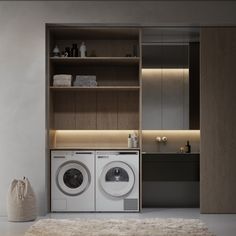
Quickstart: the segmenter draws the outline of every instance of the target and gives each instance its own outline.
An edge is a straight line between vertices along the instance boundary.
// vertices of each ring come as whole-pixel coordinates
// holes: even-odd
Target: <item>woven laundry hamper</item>
[[[36,219],[37,215],[36,202],[36,198],[34,192],[30,183],[28,179],[24,177],[23,180],[13,180],[9,188],[8,194],[7,197],[7,206],[8,220],[11,221],[17,222],[22,221],[31,221]]]

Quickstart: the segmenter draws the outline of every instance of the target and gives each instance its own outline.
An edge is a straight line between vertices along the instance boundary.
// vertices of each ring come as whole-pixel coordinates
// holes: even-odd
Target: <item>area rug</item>
[[[152,219],[113,219],[109,220],[103,219],[104,220],[88,219],[60,220],[54,219],[46,219],[40,220],[29,228],[29,229],[25,234],[25,236],[213,236],[214,234],[210,233],[207,228],[200,220],[192,219],[164,219],[154,218]]]

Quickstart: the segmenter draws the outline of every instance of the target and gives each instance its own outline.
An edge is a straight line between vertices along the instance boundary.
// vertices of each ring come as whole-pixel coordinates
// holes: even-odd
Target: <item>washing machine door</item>
[[[132,190],[135,182],[135,178],[134,173],[131,167],[126,163],[119,161],[115,161],[107,164],[102,171],[99,180],[101,188],[105,193],[112,197],[121,198],[127,196]]]
[[[88,169],[83,163],[75,161],[68,161],[59,167],[56,177],[56,180],[58,188],[65,194],[71,196],[75,196],[83,193],[88,188],[90,184],[91,176]]]

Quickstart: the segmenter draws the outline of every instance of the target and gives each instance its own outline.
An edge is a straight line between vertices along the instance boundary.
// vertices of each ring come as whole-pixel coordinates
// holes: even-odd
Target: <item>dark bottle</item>
[[[73,44],[71,50],[71,57],[78,57],[78,51],[77,44]]]
[[[185,153],[191,153],[191,146],[188,140],[185,146]]]

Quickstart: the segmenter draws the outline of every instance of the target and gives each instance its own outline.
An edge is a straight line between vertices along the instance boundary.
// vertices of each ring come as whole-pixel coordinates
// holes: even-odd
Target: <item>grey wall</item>
[[[73,2],[65,1],[39,2],[0,1],[0,8],[0,109],[0,147],[1,151],[0,160],[0,184],[1,188],[0,195],[0,215],[6,215],[5,200],[8,187],[11,180],[22,176],[28,176],[33,184],[39,204],[39,213],[43,214],[47,212],[46,195],[46,186],[47,180],[45,173],[45,51],[45,23],[80,23],[113,24],[117,23],[124,24],[157,25],[205,25],[232,24],[236,23],[236,2],[189,2],[185,1],[151,2],[146,1],[142,2],[91,2]]]

